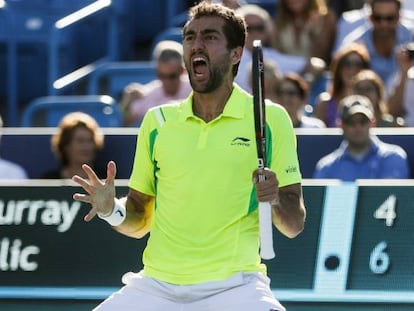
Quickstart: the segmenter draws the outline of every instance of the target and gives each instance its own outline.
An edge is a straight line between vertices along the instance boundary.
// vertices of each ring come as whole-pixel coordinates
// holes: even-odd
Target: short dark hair
[[[236,14],[235,11],[223,5],[204,1],[196,5],[191,8],[189,12],[189,17],[187,22],[183,28],[183,34],[185,34],[187,29],[187,25],[192,21],[199,18],[204,17],[217,17],[222,18],[225,22],[223,29],[224,34],[227,40],[227,46],[228,50],[239,47],[244,48],[246,35],[246,25],[244,20],[241,16]],[[239,63],[233,65],[233,76],[237,76],[236,75],[238,71]]]
[[[379,3],[388,2],[394,2],[397,6],[398,10],[400,10],[402,5],[401,0],[372,0],[370,4],[370,7],[373,8],[375,4]]]

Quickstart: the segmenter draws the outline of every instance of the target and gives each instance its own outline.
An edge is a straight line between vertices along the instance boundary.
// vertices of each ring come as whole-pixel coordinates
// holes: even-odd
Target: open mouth
[[[194,57],[192,61],[192,65],[193,71],[196,77],[203,77],[207,72],[207,63],[205,59],[201,57]]]

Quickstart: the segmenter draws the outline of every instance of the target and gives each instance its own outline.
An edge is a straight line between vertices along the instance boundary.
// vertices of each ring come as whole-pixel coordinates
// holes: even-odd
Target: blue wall
[[[1,157],[17,162],[24,166],[27,170],[31,178],[38,178],[47,170],[53,169],[57,164],[50,148],[50,137],[54,129],[38,129],[34,132],[29,129],[9,129],[4,131],[0,144],[0,153]],[[327,129],[325,130],[298,132],[297,136],[299,157],[303,178],[311,178],[316,162],[322,157],[338,147],[342,139],[339,129]],[[115,160],[118,167],[118,178],[127,179],[131,170],[135,149],[137,129],[129,128],[122,128],[120,129],[105,129],[105,146],[98,158],[98,163],[105,167],[107,160]],[[408,155],[411,169],[411,178],[414,178],[414,129],[376,129],[376,132],[383,141],[400,145],[405,149]]]

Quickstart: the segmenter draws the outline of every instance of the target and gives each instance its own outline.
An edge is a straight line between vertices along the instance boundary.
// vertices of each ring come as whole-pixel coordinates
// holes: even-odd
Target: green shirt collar
[[[230,117],[234,118],[239,119],[243,118],[245,114],[245,106],[243,103],[247,99],[251,99],[251,95],[250,95],[242,89],[235,83],[233,85],[233,90],[229,99],[227,102],[223,112],[220,116]],[[192,108],[193,96],[193,92],[191,92],[188,98],[183,102],[182,109],[182,121],[188,120],[186,119],[190,118],[195,118]]]

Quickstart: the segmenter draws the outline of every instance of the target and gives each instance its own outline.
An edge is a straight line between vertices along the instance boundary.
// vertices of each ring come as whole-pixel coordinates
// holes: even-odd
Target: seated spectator
[[[294,73],[289,73],[284,75],[276,87],[277,103],[281,104],[287,111],[292,121],[293,126],[296,128],[326,128],[325,124],[319,119],[313,117],[309,117],[304,114],[304,110],[307,103],[307,99],[309,95],[309,87],[306,81],[300,76]]]
[[[106,178],[106,169],[97,168],[95,163],[97,152],[103,148],[104,140],[104,136],[99,126],[94,118],[87,114],[80,112],[69,113],[63,117],[58,126],[57,131],[51,138],[51,144],[52,150],[59,162],[59,167],[51,171],[45,173],[41,178],[48,179],[70,179],[75,174],[87,178],[86,174],[82,168],[82,164],[87,164],[92,167],[100,178]]]
[[[351,42],[360,42],[365,45],[369,53],[371,61],[371,69],[375,71],[381,78],[387,90],[392,80],[392,79],[398,71],[398,65],[396,55],[396,51],[398,47],[407,43],[413,40],[413,35],[410,29],[402,25],[400,17],[401,4],[401,0],[371,0],[370,6],[371,12],[369,18],[371,26],[358,33],[351,32],[344,40],[342,46],[345,46]]]
[[[343,98],[352,93],[351,83],[353,76],[359,72],[360,70],[369,68],[370,61],[368,51],[362,44],[354,43],[342,48],[335,54],[330,67],[331,80],[327,88],[327,92],[324,92],[319,95],[316,101],[314,113],[315,117],[322,120],[326,125],[328,127],[337,127],[338,114],[339,108],[339,103]]]
[[[147,110],[152,107],[166,103],[172,100],[179,100],[187,97],[191,91],[191,87],[184,67],[182,45],[176,41],[165,40],[158,43],[154,49],[153,58],[156,63],[156,67],[158,79],[151,82],[143,87],[141,84],[135,83],[131,84],[125,87],[121,100],[120,105],[124,112],[124,124],[127,126],[139,126]]]
[[[337,21],[335,42],[333,50],[333,54],[342,46],[345,38],[349,34],[354,31],[359,32],[364,31],[370,24],[369,20],[370,10],[370,4],[371,0],[365,0],[362,6],[359,8],[343,12],[339,17]]]
[[[336,17],[334,12],[327,7],[325,0],[299,0],[295,1],[283,0],[278,0],[276,14],[274,21],[275,27],[273,41],[273,47],[283,53],[305,57],[307,60],[314,56],[323,59],[327,65],[330,63],[330,59],[335,38],[336,24]]]
[[[247,27],[247,32],[245,46],[235,81],[238,85],[247,91],[251,93],[251,86],[249,81],[251,72],[251,65],[253,45],[253,40],[261,40],[263,48],[263,56],[264,60],[275,62],[280,73],[284,73],[292,71],[298,73],[303,71],[307,64],[307,60],[303,57],[284,54],[271,47],[271,41],[273,34],[272,18],[266,10],[257,5],[251,4],[246,4],[237,10],[238,14],[244,17]]]
[[[313,178],[322,178],[339,179],[345,181],[354,181],[357,179],[372,179],[389,178],[402,179],[409,178],[409,167],[406,153],[400,146],[384,143],[375,136],[370,134],[371,127],[375,126],[375,120],[373,108],[370,101],[367,97],[359,95],[351,95],[344,98],[341,102],[341,127],[343,131],[343,141],[338,149],[320,159],[317,163]]]
[[[0,180],[10,180],[27,179],[28,177],[26,170],[23,167],[16,163],[0,158]],[[3,121],[0,115],[0,141],[1,139],[1,133],[3,126]]]
[[[414,100],[413,102],[414,94],[414,42],[400,48],[397,53],[397,58],[399,66],[399,71],[393,82],[388,100],[388,107],[391,114],[396,118],[403,118],[405,127],[414,127]]]
[[[384,98],[384,86],[382,81],[380,77],[372,70],[367,69],[361,71],[357,74],[356,74],[352,80],[352,87],[353,93],[357,95],[361,95],[365,96],[369,98],[373,106],[374,112],[374,116],[376,120],[376,127],[390,127],[403,126],[403,121],[400,117],[398,121],[390,114],[388,113],[388,109],[387,104]]]
[[[335,43],[334,48],[334,52],[342,45],[344,40],[346,36],[352,33],[351,37],[357,34],[365,31],[370,26],[370,22],[369,18],[371,11],[370,2],[371,4],[372,0],[365,0],[362,7],[343,12],[340,16],[337,22],[337,30]],[[402,1],[401,17],[401,24],[413,31],[414,29],[414,1],[404,0],[406,1]]]

